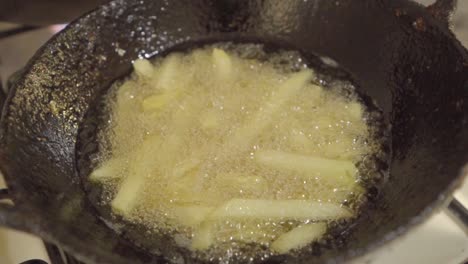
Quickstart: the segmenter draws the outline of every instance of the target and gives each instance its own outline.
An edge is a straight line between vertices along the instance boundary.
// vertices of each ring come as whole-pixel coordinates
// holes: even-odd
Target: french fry
[[[298,249],[303,247],[312,242],[321,238],[325,234],[327,227],[325,223],[312,223],[299,226],[286,233],[282,235],[270,245],[270,249],[271,249],[281,254],[284,254],[293,249]]]
[[[175,82],[177,78],[181,74],[179,70],[180,70],[181,59],[182,59],[180,54],[173,53],[165,58],[162,64],[159,69],[159,73],[153,85],[158,89],[168,90],[175,87]]]
[[[193,237],[191,247],[194,250],[204,250],[209,248],[214,242],[213,225],[209,222],[204,222],[199,229],[196,230]]]
[[[94,182],[97,182],[109,179],[113,179],[120,178],[122,175],[121,171],[124,167],[122,166],[126,161],[122,158],[113,157],[101,163],[90,175],[88,179]]]
[[[120,185],[117,193],[111,203],[112,209],[117,213],[125,216],[129,215],[135,206],[144,186],[145,186],[146,178],[154,166],[153,164],[155,159],[154,155],[151,155],[152,149],[157,147],[160,143],[161,139],[157,136],[153,136],[142,143],[142,149],[135,152],[135,159],[131,162],[128,175],[127,176]]]
[[[245,175],[241,173],[225,173],[227,174],[222,174],[217,176],[218,181],[223,182],[230,185],[235,185],[244,186],[248,188],[249,186],[262,185],[267,185],[267,183],[263,178],[259,176],[255,176]],[[259,187],[254,187],[257,188]]]
[[[360,156],[355,139],[360,139],[362,124],[355,119],[362,119],[363,107],[353,101],[328,96],[323,88],[310,82],[314,77],[313,71],[308,69],[289,74],[256,60],[241,64],[243,59],[217,48],[206,50],[198,50],[197,54],[171,54],[154,66],[148,60],[136,60],[134,66],[136,75],[117,90],[112,139],[113,153],[131,158],[126,160],[116,158],[102,163],[89,177],[97,182],[122,176],[110,206],[114,213],[154,226],[169,227],[183,237],[180,244],[192,250],[205,250],[222,241],[232,241],[271,246],[271,251],[282,254],[302,247],[324,235],[327,230],[326,221],[354,217],[355,212],[341,204],[365,191],[356,181],[357,169],[354,163]],[[280,180],[283,187],[281,194],[273,185],[272,177],[286,177],[278,173],[294,177]],[[315,115],[304,116],[304,109],[312,110]],[[290,230],[299,223],[324,221],[320,223],[303,224]],[[270,147],[290,151],[265,150]],[[261,147],[252,150],[257,143]],[[129,148],[134,153],[126,153]]]
[[[171,183],[167,190],[168,192],[174,194],[177,199],[175,203],[182,204],[202,204],[207,206],[211,205],[206,200],[206,197],[202,197],[204,193],[195,192],[192,186],[195,184],[195,176],[190,173],[180,178],[174,178]]]
[[[206,130],[214,129],[215,128],[219,126],[220,118],[218,114],[213,110],[209,110],[202,114],[202,115],[200,119],[200,123],[202,128]]]
[[[122,215],[130,215],[130,213],[134,207],[139,194],[141,193],[141,190],[144,185],[145,174],[129,174],[120,187],[117,194],[111,204],[112,207],[115,212]]]
[[[214,48],[212,53],[213,63],[219,76],[223,78],[226,78],[230,76],[232,72],[232,60],[228,54],[224,51],[220,49],[216,48]]]
[[[127,81],[120,86],[117,92],[117,103],[120,105],[125,106],[129,104],[132,100],[132,95],[134,95],[135,91],[135,86],[137,86],[136,82],[130,80],[128,81]]]
[[[214,209],[214,207],[198,205],[189,205],[187,206],[176,206],[173,212],[175,219],[178,223],[186,227],[195,228],[200,225]]]
[[[353,102],[348,104],[348,110],[351,115],[354,119],[358,120],[362,119],[363,114],[363,110],[361,104],[360,104],[356,102]]]
[[[360,194],[365,190],[358,183],[354,183],[354,185],[338,188],[333,188],[333,190],[329,189],[326,189],[313,195],[309,198],[315,200],[326,201],[334,203],[341,204],[345,202],[353,196],[355,196]]]
[[[173,176],[178,177],[183,176],[184,170],[188,170],[196,168],[196,160],[199,160],[195,157],[190,157],[178,163],[180,164],[185,164],[186,168],[179,168],[174,171],[172,168],[177,165],[177,159],[176,159],[178,152],[183,146],[187,142],[187,138],[186,134],[188,129],[196,123],[196,119],[192,116],[199,111],[199,105],[191,106],[190,105],[184,110],[178,109],[173,115],[172,121],[170,125],[171,132],[161,144],[160,153],[165,153],[161,157],[160,162],[165,165],[165,167],[169,169],[168,173],[172,173]]]
[[[134,62],[133,66],[137,76],[144,78],[151,78],[154,72],[154,68],[150,61],[149,61],[145,59],[138,59]]]
[[[180,70],[181,64],[181,55],[177,54],[171,54],[164,60],[162,64],[158,69],[158,73],[156,78],[152,77],[153,86],[159,90],[159,94],[149,96],[143,100],[142,107],[144,111],[154,111],[163,109],[164,107],[178,99],[182,93],[185,87],[179,87],[177,84],[181,82],[181,78],[186,74]]]
[[[196,159],[187,159],[177,165],[172,174],[174,178],[179,178],[183,176],[190,171],[191,171],[197,168],[200,164],[200,160]]]
[[[347,186],[353,185],[356,180],[355,176],[357,172],[357,168],[351,161],[343,160],[335,160],[303,155],[270,150],[262,150],[255,153],[255,161],[263,165],[273,168],[283,170],[295,171],[308,176],[312,178],[316,178],[334,185]]]
[[[160,153],[164,153],[159,161],[167,168],[172,168],[168,172],[176,178],[184,176],[185,173],[196,168],[201,161],[201,160],[197,155],[193,154],[188,157],[185,157],[181,162],[180,159],[175,159],[179,151],[187,141],[187,130],[196,125],[198,121],[196,117],[202,109],[203,105],[198,101],[193,99],[188,96],[186,96],[182,99],[184,107],[177,107],[173,113],[171,119],[171,121],[168,126],[170,131],[170,133],[161,144],[159,151]],[[174,169],[173,170],[174,166],[179,166]],[[174,91],[168,91],[169,93]]]
[[[174,111],[172,112],[170,122],[168,122],[169,135],[161,143],[159,153],[165,153],[160,158],[159,162],[165,165],[163,166],[168,169],[167,173],[173,173],[178,177],[183,176],[183,168],[178,169],[174,172],[171,167],[176,165],[176,164],[180,159],[175,158],[182,146],[186,142],[187,136],[187,130],[194,126],[198,119],[194,117],[200,112],[203,105],[198,101],[183,93],[180,89],[163,92],[170,94],[174,92],[175,96],[171,101],[178,100],[182,97],[178,103],[179,107],[175,107]],[[196,163],[197,157],[189,157],[178,164],[191,164]],[[196,165],[190,165],[194,168]]]
[[[260,200],[238,199],[232,199],[220,207],[215,210],[209,218],[212,219],[235,219],[239,218],[244,219],[265,219],[278,220],[282,219],[293,220],[312,220],[314,221],[329,220],[352,217],[353,215],[351,211],[337,204],[329,203],[321,203],[313,201],[303,200]]]
[[[310,70],[304,70],[300,72],[292,74],[288,80],[281,84],[277,92],[273,94],[269,100],[260,107],[260,109],[251,119],[246,122],[246,124],[237,130],[234,135],[226,139],[221,147],[218,147],[215,151],[222,151],[225,149],[236,149],[238,152],[243,151],[251,144],[252,140],[260,134],[272,121],[274,117],[287,101],[292,97],[313,78],[313,72]],[[201,174],[196,176],[198,180],[194,188],[199,190],[201,187],[203,182]]]
[[[238,129],[232,137],[227,139],[222,149],[227,148],[237,148],[241,151],[251,144],[252,140],[260,134],[273,120],[278,112],[291,97],[292,97],[312,79],[314,73],[310,70],[304,70],[300,72],[292,74],[289,79],[285,81],[266,103],[264,103],[260,109],[245,125]]]
[[[181,91],[179,90],[176,90],[172,91],[168,91],[161,94],[149,96],[142,101],[142,105],[143,111],[154,111],[163,109],[165,107],[172,102],[174,102],[178,97],[181,93]]]

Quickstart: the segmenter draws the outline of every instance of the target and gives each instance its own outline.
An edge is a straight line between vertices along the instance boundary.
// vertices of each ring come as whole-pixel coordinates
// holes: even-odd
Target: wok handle
[[[433,4],[427,7],[428,12],[435,18],[441,22],[449,28],[450,18],[452,14],[455,10],[457,6],[458,0],[435,0],[437,1]]]

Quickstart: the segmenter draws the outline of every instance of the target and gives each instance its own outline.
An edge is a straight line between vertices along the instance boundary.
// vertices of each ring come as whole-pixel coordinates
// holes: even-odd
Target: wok
[[[0,167],[6,178],[14,206],[1,205],[0,222],[7,226],[33,233],[59,245],[79,259],[88,263],[164,263],[170,261],[202,263],[186,250],[176,247],[169,237],[155,242],[151,251],[134,245],[106,225],[98,216],[86,197],[78,172],[78,155],[91,157],[97,150],[97,144],[88,143],[82,152],[77,153],[77,139],[90,131],[82,128],[84,120],[113,81],[127,74],[135,58],[161,55],[170,51],[218,41],[273,43],[277,46],[295,49],[312,59],[312,54],[329,57],[341,64],[358,84],[359,92],[371,97],[382,110],[385,121],[391,125],[391,160],[388,165],[389,174],[380,190],[371,190],[369,202],[352,228],[335,235],[339,245],[314,243],[294,255],[275,256],[263,262],[270,263],[304,263],[341,262],[366,252],[400,235],[435,211],[461,182],[463,166],[468,162],[468,53],[448,29],[447,18],[455,1],[441,0],[427,9],[413,2],[405,0],[270,1],[198,0],[153,1],[149,0],[115,0],[78,19],[42,47],[14,81],[3,109],[0,127]]]

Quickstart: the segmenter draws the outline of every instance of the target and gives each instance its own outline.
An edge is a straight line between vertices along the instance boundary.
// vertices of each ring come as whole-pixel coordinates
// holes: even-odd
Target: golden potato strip
[[[325,234],[327,227],[325,223],[312,223],[299,226],[286,233],[282,235],[270,245],[271,249],[281,254],[284,254],[293,249],[298,249],[303,247],[312,242],[321,238]]]
[[[303,200],[260,200],[238,199],[233,199],[215,210],[209,218],[212,219],[229,219],[233,218],[250,219],[267,219],[310,220],[317,221],[324,220],[331,220],[352,217],[353,213],[348,209],[338,204],[328,203],[321,203],[313,201]]]
[[[124,215],[128,215],[136,205],[136,201],[140,195],[145,184],[145,180],[146,178],[154,167],[155,158],[152,150],[160,144],[161,138],[154,136],[142,143],[142,149],[135,151],[135,159],[128,165],[130,166],[128,175],[124,180],[119,187],[116,195],[111,203],[111,206],[115,212]]]
[[[312,178],[317,178],[322,181],[328,182],[334,185],[339,185],[352,186],[356,180],[355,176],[357,172],[357,168],[351,161],[326,159],[324,158],[309,156],[270,150],[264,150],[255,152],[255,161],[261,164],[275,169],[295,171],[303,174]]]

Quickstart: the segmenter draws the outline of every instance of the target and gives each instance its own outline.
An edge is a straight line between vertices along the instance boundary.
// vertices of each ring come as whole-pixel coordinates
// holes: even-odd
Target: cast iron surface
[[[296,256],[288,255],[270,259],[270,263],[310,263],[347,259],[396,236],[431,213],[461,181],[461,170],[468,160],[468,58],[466,51],[447,28],[444,21],[434,18],[421,6],[405,0],[276,1],[190,0],[167,1],[135,0],[111,2],[78,20],[50,41],[35,55],[13,87],[3,111],[1,127],[0,163],[17,206],[1,210],[0,221],[13,227],[35,233],[62,246],[81,260],[91,263],[164,263],[168,257],[192,263],[197,262],[184,250],[171,247],[170,242],[158,242],[162,250],[158,256],[139,249],[120,237],[97,217],[85,198],[76,169],[76,144],[79,128],[86,113],[113,81],[129,72],[132,60],[140,56],[158,55],[183,44],[226,40],[278,43],[309,55],[313,53],[333,58],[351,73],[360,86],[360,91],[372,97],[384,112],[385,118],[392,126],[392,160],[389,167],[390,175],[381,192],[375,193],[370,204],[349,235],[345,246],[340,249],[313,246],[305,249]]]

